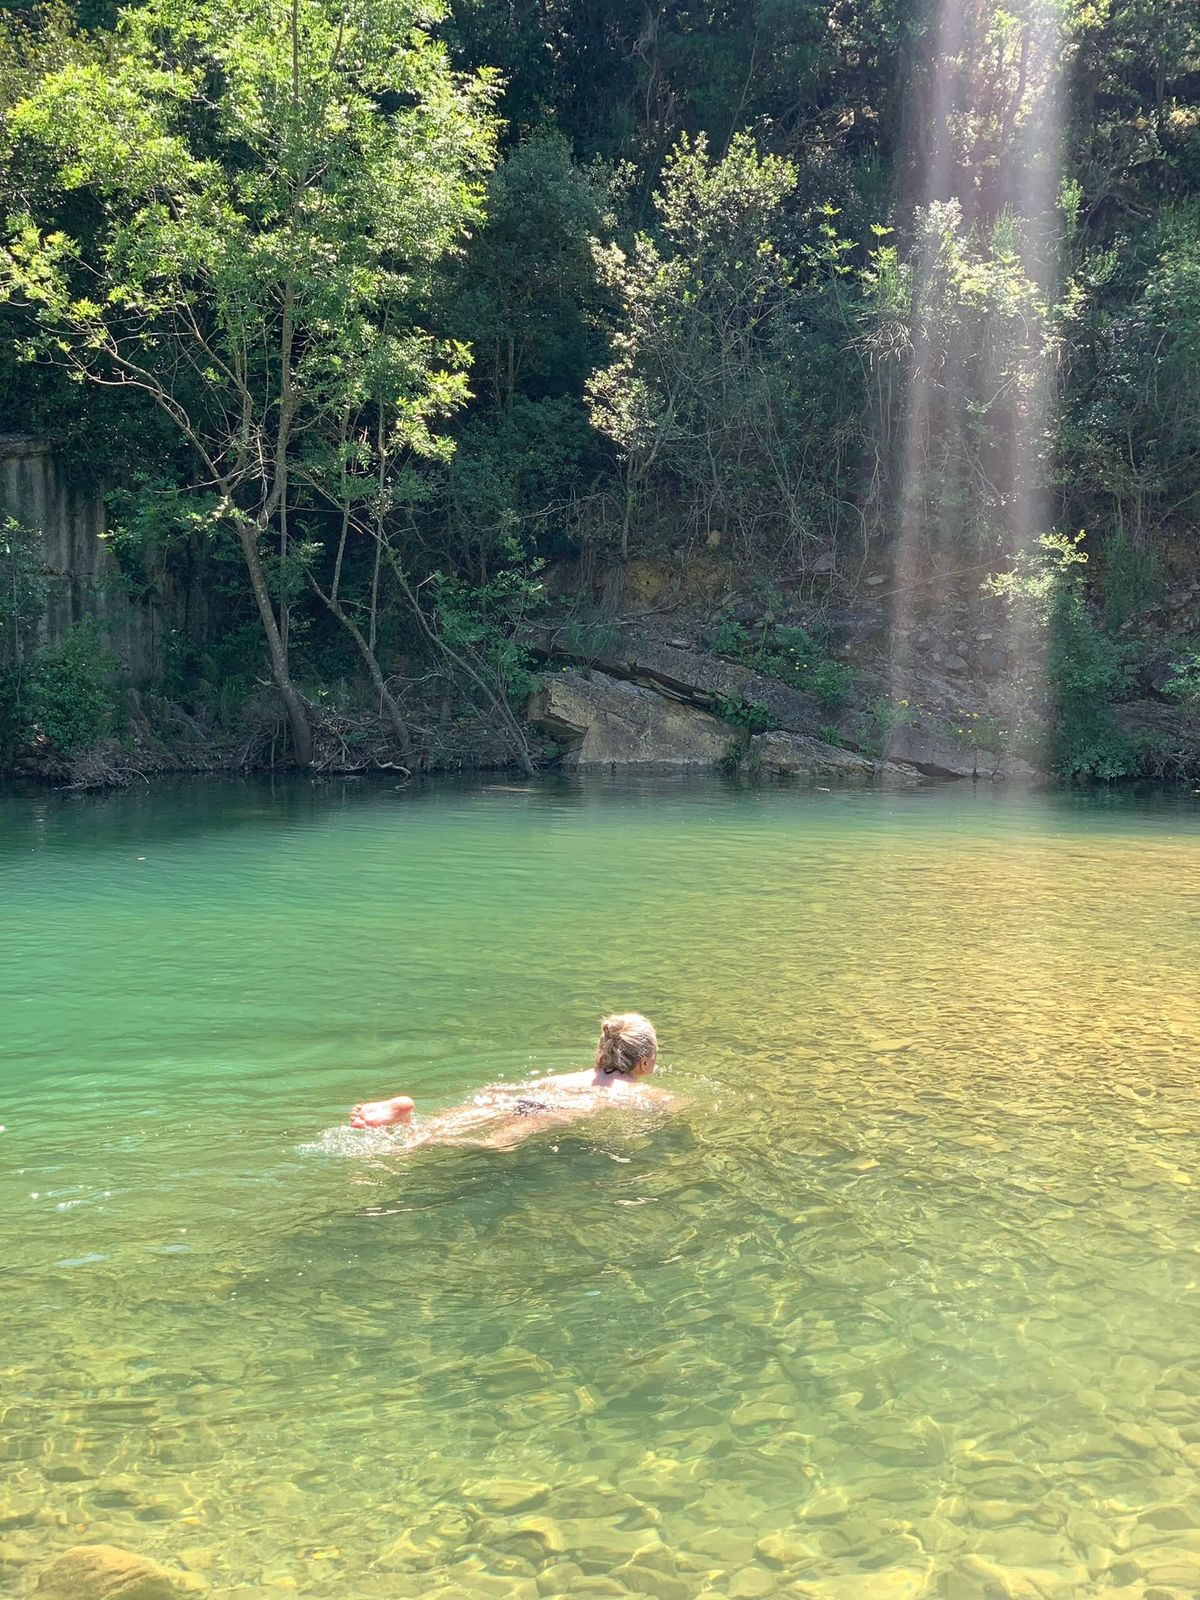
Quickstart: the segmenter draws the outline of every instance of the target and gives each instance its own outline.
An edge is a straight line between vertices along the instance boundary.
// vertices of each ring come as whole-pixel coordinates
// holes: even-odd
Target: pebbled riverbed
[[[0,796],[0,1586],[23,1594],[56,1550],[106,1540],[188,1568],[225,1595],[347,1598],[810,1595],[829,1600],[1194,1596],[1200,1583],[1200,820],[1193,798],[1010,797],[960,786],[909,793],[804,793],[684,780],[453,786],[194,784],[110,797]],[[490,1081],[586,1063],[602,1010],[642,1008],[659,1024],[667,1083],[687,1104],[665,1125],[601,1122],[503,1154],[450,1150],[403,1157],[385,1136],[338,1131],[352,1100],[403,1089],[429,1110]]]

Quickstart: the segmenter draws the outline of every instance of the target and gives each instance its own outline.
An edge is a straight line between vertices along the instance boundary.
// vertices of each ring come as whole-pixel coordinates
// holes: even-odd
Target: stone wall
[[[137,685],[153,678],[159,665],[163,622],[156,606],[130,596],[114,555],[104,538],[105,524],[103,496],[99,489],[79,489],[70,484],[46,441],[22,435],[4,435],[0,437],[0,518],[9,516],[40,534],[49,594],[43,625],[43,637],[50,645],[59,641],[75,623],[93,616],[105,624],[108,647],[121,664],[122,674]]]

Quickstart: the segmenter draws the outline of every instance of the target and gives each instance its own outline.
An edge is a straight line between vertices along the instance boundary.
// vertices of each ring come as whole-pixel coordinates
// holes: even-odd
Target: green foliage
[[[742,624],[726,617],[719,620],[714,636],[713,647],[716,653],[740,661],[745,661],[755,653],[756,646],[748,629]]]
[[[1138,546],[1119,528],[1108,539],[1104,548],[1103,601],[1102,615],[1104,628],[1114,634],[1124,623],[1158,598],[1162,590],[1161,564],[1154,550],[1146,545]]]
[[[1172,676],[1163,690],[1171,698],[1185,705],[1200,705],[1200,644],[1195,643],[1182,648],[1173,664]]]
[[[555,547],[555,511],[571,484],[578,479],[589,448],[589,432],[578,404],[563,396],[533,400],[517,394],[510,404],[484,412],[464,427],[446,469],[439,543],[464,571],[485,575],[493,564],[504,561],[511,542],[540,540],[542,548],[551,554]]]
[[[1098,253],[1084,268],[1085,293],[1077,312],[1078,341],[1087,354],[1074,371],[1063,430],[1063,470],[1084,519],[1095,525],[1111,525],[1144,553],[1149,539],[1189,525],[1200,486],[1200,462],[1194,445],[1200,425],[1200,392],[1194,378],[1200,362],[1200,193],[1185,204],[1165,209],[1140,245]]]
[[[7,516],[0,525],[0,668],[17,669],[29,658],[35,646],[37,629],[48,594],[39,534]]]
[[[1194,551],[1200,465],[1200,8],[1174,0],[1016,0],[959,7],[953,55],[931,68],[937,9],[927,0],[750,0],[738,7],[691,0],[647,11],[637,0],[556,0],[515,8],[502,0],[366,0],[350,11],[327,0],[149,0],[118,17],[109,0],[9,6],[0,18],[0,189],[12,227],[0,255],[0,428],[48,434],[75,474],[111,484],[111,542],[132,594],[197,598],[166,662],[171,694],[229,717],[270,658],[277,682],[290,666],[319,680],[419,654],[460,681],[464,667],[439,660],[436,632],[508,697],[524,682],[507,600],[491,586],[529,557],[576,559],[589,582],[613,553],[713,550],[762,584],[837,546],[839,574],[876,559],[898,535],[941,575],[1011,563],[1035,523],[1089,527],[1099,580],[1090,599],[1073,574],[1014,567],[1026,589],[1012,597],[1063,681],[1056,716],[1064,771],[1113,771],[1123,759],[1082,712],[1123,692],[1111,637],[1157,597],[1163,571]],[[806,632],[725,624],[717,650],[840,707],[851,694],[851,672]],[[950,100],[929,117],[927,90]]]
[[[834,710],[848,703],[854,692],[855,675],[852,668],[844,663],[828,659],[818,663],[807,675],[806,683],[827,710]]]
[[[881,431],[903,441],[898,473],[885,481],[869,515],[887,516],[894,506],[921,547],[931,552],[1010,548],[1023,536],[1020,508],[1032,491],[1038,467],[1039,410],[1056,341],[1051,307],[1031,265],[1032,243],[1028,221],[1003,210],[985,226],[969,220],[959,199],[933,202],[915,215],[913,239],[906,253],[891,242],[874,247],[864,273],[864,347],[871,361]],[[895,390],[903,397],[898,407],[889,395]]]
[[[776,353],[785,333],[793,268],[779,247],[781,206],[797,181],[793,164],[757,150],[749,134],[737,133],[720,159],[710,157],[706,139],[681,138],[668,157],[655,200],[657,233],[639,233],[627,251],[614,245],[598,253],[602,275],[621,306],[612,341],[613,360],[588,381],[588,405],[593,424],[612,442],[621,486],[620,549],[627,556],[633,521],[655,516],[666,499],[675,504],[674,535],[726,542],[741,554],[763,554],[762,525],[779,529],[781,507],[784,538],[799,533],[787,516],[797,492],[787,450],[789,388]]]
[[[855,676],[851,666],[830,658],[811,632],[800,626],[765,623],[756,634],[727,616],[718,622],[712,647],[719,654],[816,696],[827,710],[835,710],[848,703],[854,694]]]
[[[27,728],[37,646],[37,635],[48,592],[42,559],[40,535],[8,516],[0,526],[0,759],[4,758],[14,745],[22,741]]]
[[[517,564],[521,552],[515,546],[509,551],[513,564],[482,584],[471,584],[452,576],[435,576],[437,626],[442,637],[456,654],[467,657],[513,708],[522,708],[532,689],[533,659],[520,640],[520,629],[528,612],[541,602],[541,586],[536,567]]]
[[[584,660],[606,654],[617,646],[620,639],[620,627],[609,619],[572,615],[566,623],[563,632],[563,640],[566,651],[573,657]]]
[[[1082,530],[1075,535],[1043,534],[1036,539],[1033,549],[1019,552],[1010,569],[1006,572],[989,574],[982,583],[984,591],[1003,597],[1015,605],[1024,607],[1037,622],[1048,624],[1055,601],[1063,587],[1075,587],[1078,583],[1077,569],[1088,563],[1088,553],[1081,547],[1086,534]]]
[[[1056,703],[1057,714],[1052,749],[1055,769],[1065,776],[1107,781],[1131,775],[1138,769],[1136,744],[1116,727],[1109,708],[1124,680],[1119,650],[1100,632],[1088,611],[1077,581],[1059,583],[1050,610],[1047,674]]]
[[[962,714],[963,722],[954,725],[951,731],[954,738],[973,748],[999,753],[1010,749],[1009,729],[994,715],[971,712]]]
[[[1074,536],[1045,535],[1038,539],[1035,551],[1006,574],[987,580],[992,591],[1006,595],[1042,635],[1047,683],[1052,703],[1050,751],[1055,770],[1065,777],[1107,781],[1131,775],[1137,770],[1137,745],[1116,726],[1111,708],[1127,685],[1126,653],[1101,630],[1087,605],[1081,570],[1087,561],[1082,532]]]
[[[475,384],[500,410],[508,410],[523,391],[544,395],[580,394],[594,352],[584,317],[600,296],[594,242],[610,228],[608,187],[600,170],[576,167],[567,142],[558,134],[541,129],[511,151],[488,180],[483,220],[447,288],[446,318],[456,339],[471,342]]]
[[[23,735],[30,742],[47,742],[59,756],[66,757],[88,750],[113,729],[117,704],[111,678],[116,664],[107,647],[102,627],[92,619],[76,624],[59,645],[42,651],[32,665]]]
[[[897,703],[884,696],[877,696],[872,698],[858,718],[858,729],[855,744],[860,752],[874,760],[885,757],[892,732],[901,727],[911,725],[914,717],[906,702]]]
[[[778,719],[764,706],[758,703],[721,697],[717,699],[714,708],[716,715],[747,735],[752,735],[772,731],[779,727]]]
[[[8,124],[19,159],[40,174],[13,217],[0,259],[0,292],[24,311],[26,353],[64,365],[78,381],[125,387],[152,399],[191,450],[194,471],[236,533],[298,758],[307,761],[312,737],[289,669],[290,610],[320,545],[293,539],[293,524],[307,511],[344,532],[352,518],[376,524],[398,495],[390,475],[405,457],[446,458],[450,446],[433,425],[465,401],[467,351],[430,335],[414,313],[431,296],[434,267],[456,248],[481,207],[480,179],[492,158],[491,77],[455,74],[429,30],[437,14],[418,0],[368,0],[350,12],[328,0],[269,0],[249,11],[226,0],[150,0],[124,11],[102,60],[74,59],[45,74],[9,111]],[[61,226],[62,196],[86,227]]]

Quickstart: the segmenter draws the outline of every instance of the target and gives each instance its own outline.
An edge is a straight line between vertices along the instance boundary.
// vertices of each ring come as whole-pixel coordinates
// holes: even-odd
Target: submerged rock
[[[150,1559],[111,1545],[98,1544],[71,1547],[52,1562],[40,1576],[35,1591],[40,1600],[184,1600],[203,1592],[203,1585],[192,1575],[165,1567]]]
[[[663,1571],[659,1568],[632,1562],[623,1565],[616,1569],[614,1575],[627,1592],[654,1596],[656,1600],[690,1600],[694,1586],[674,1574]]]
[[[549,1484],[535,1480],[497,1477],[465,1484],[463,1488],[464,1498],[486,1511],[502,1515],[508,1515],[531,1509],[544,1501],[551,1490]]]
[[[727,1592],[731,1600],[761,1600],[777,1591],[777,1580],[774,1574],[759,1566],[747,1565],[726,1580]]]
[[[28,1550],[11,1541],[0,1538],[0,1575],[6,1571],[10,1572],[28,1564],[32,1558]]]
[[[760,1539],[755,1546],[755,1554],[770,1567],[789,1568],[810,1561],[814,1553],[811,1543],[787,1532],[771,1532]]]

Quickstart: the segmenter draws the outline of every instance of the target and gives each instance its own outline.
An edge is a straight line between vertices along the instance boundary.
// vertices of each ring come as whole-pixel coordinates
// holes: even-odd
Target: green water
[[[187,1566],[224,1594],[355,1599],[560,1595],[907,1597],[1195,1596],[1200,1584],[1200,826],[1196,801],[1002,797],[958,787],[912,794],[811,794],[684,783],[433,787],[198,785],[100,799],[0,798],[0,1587],[29,1593],[46,1558],[71,1543],[106,1540]],[[402,1158],[384,1136],[335,1132],[352,1100],[405,1089],[430,1109],[489,1081],[586,1063],[600,1012],[631,1005],[653,1016],[682,1114],[659,1127],[603,1121],[502,1154],[445,1149]]]

